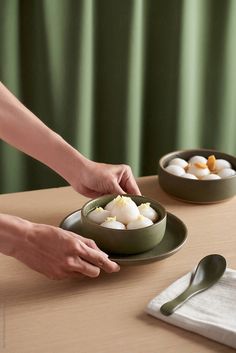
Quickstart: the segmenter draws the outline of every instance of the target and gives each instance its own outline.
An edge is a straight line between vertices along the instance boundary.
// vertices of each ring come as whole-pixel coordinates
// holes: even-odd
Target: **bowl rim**
[[[93,226],[96,229],[109,229],[109,231],[117,233],[125,233],[143,230],[145,229],[149,229],[158,225],[162,223],[162,222],[166,222],[167,216],[167,212],[165,207],[159,202],[144,195],[121,194],[120,194],[116,194],[105,194],[96,198],[88,200],[81,208],[81,222],[84,216],[84,218],[89,225]],[[118,229],[103,227],[101,225],[94,222],[90,220],[83,214],[84,210],[84,209],[89,203],[101,198],[108,196],[114,196],[114,198],[118,196],[126,196],[131,198],[136,196],[139,197],[143,197],[149,200],[146,203],[150,201],[150,204],[157,204],[160,209],[162,210],[163,216],[157,221],[151,225],[146,227],[131,229]],[[160,213],[159,216],[161,216]]]
[[[191,183],[202,182],[206,183],[208,182],[213,183],[211,182],[219,183],[226,182],[226,180],[230,180],[234,178],[236,178],[236,172],[235,174],[231,176],[226,178],[206,180],[198,179],[190,179],[175,175],[168,172],[164,166],[164,162],[167,158],[171,156],[171,155],[184,153],[189,152],[189,153],[194,152],[199,152],[203,151],[204,152],[208,152],[214,154],[215,151],[215,153],[219,153],[223,155],[228,156],[231,158],[235,159],[235,165],[233,165],[233,169],[235,169],[236,167],[236,157],[227,153],[219,151],[220,150],[201,148],[198,148],[194,149],[185,149],[173,151],[166,154],[161,157],[158,164],[159,168],[164,172],[176,178],[181,179],[187,182]]]

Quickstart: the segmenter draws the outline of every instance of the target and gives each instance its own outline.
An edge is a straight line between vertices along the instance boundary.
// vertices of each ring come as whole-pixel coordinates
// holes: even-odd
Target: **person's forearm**
[[[27,221],[17,217],[5,214],[0,214],[0,253],[2,253],[9,256],[15,256],[16,251],[22,243],[23,243],[28,231],[30,227],[30,222]]]
[[[39,119],[21,103],[6,89],[4,85],[0,82],[0,138],[25,153],[42,162],[54,170],[69,182],[77,176],[72,175],[77,171],[78,174],[80,165],[87,163],[87,159],[71,146],[57,134],[50,129]]]

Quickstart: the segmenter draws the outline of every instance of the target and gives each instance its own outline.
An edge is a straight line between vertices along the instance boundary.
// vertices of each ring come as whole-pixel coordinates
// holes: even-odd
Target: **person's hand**
[[[77,178],[71,183],[72,187],[78,192],[88,197],[97,197],[106,194],[110,194],[114,193],[121,194],[126,193],[140,195],[140,191],[138,187],[132,172],[131,168],[127,165],[123,164],[117,165],[101,163],[97,163],[90,160],[86,160],[86,164],[84,166],[80,171]]]
[[[84,238],[78,235],[60,228],[48,225],[32,223],[28,221],[20,219],[16,217],[4,215],[5,221],[14,225],[11,231],[7,225],[7,227],[11,232],[11,236],[6,237],[8,243],[5,247],[5,254],[16,258],[32,269],[41,273],[52,279],[63,279],[68,277],[79,276],[97,277],[102,269],[108,273],[119,271],[119,265],[109,260],[107,255],[98,248],[93,240]]]

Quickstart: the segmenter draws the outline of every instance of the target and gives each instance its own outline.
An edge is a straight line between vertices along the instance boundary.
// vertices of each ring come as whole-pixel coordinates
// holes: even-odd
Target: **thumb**
[[[115,182],[114,182],[111,190],[110,191],[111,193],[122,194],[126,194],[126,193],[121,187],[118,183],[117,181]]]

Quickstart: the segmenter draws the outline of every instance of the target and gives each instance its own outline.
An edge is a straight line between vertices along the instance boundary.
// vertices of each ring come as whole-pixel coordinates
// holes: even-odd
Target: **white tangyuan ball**
[[[218,172],[223,169],[227,168],[231,168],[231,164],[227,161],[223,159],[216,159],[215,164],[215,170]]]
[[[187,172],[194,175],[198,178],[201,178],[206,175],[210,174],[210,172],[208,168],[205,164],[197,163],[189,165]]]
[[[198,180],[198,179],[194,174],[188,173],[186,173],[181,176],[184,178],[191,179]]]
[[[188,166],[188,162],[181,158],[176,158],[172,159],[169,163],[169,167],[171,165],[176,165],[181,167],[182,168],[186,168]]]
[[[88,214],[87,218],[92,221],[98,224],[99,224],[105,221],[106,218],[109,217],[110,213],[109,211],[105,210],[101,207],[96,207],[95,209]]]
[[[196,155],[196,156],[191,157],[188,162],[190,164],[198,163],[202,163],[206,164],[207,163],[207,159],[205,157]]]
[[[111,211],[112,208],[115,202],[121,198],[121,197],[119,194],[115,199],[111,200],[104,208],[105,208],[105,210]]]
[[[123,224],[127,224],[131,221],[137,218],[140,214],[138,207],[134,201],[133,201],[130,197],[122,196],[118,199],[117,197],[115,200],[112,208],[110,212],[111,217],[112,216],[116,216],[117,220],[123,223]]]
[[[120,230],[126,229],[125,225],[122,223],[116,220],[116,217],[108,217],[102,224],[101,222],[101,226],[104,227],[112,229],[122,229]]]
[[[151,207],[149,202],[145,203],[143,203],[138,206],[139,211],[141,215],[145,216],[145,217],[150,219],[153,222],[157,220],[158,216],[157,212]]]
[[[132,221],[127,224],[127,229],[135,229],[142,228],[152,225],[153,223],[150,219],[142,215],[139,215],[138,218]]]
[[[215,180],[220,179],[222,178],[218,175],[214,174],[208,174],[210,175],[205,175],[204,178],[203,176],[201,180]]]
[[[222,178],[227,178],[235,175],[236,174],[235,170],[234,170],[230,168],[226,168],[219,171],[221,172],[218,173],[218,177],[219,176]]]
[[[170,165],[166,167],[165,170],[170,173],[177,176],[183,176],[181,175],[185,174],[185,170],[182,167],[175,165]]]

